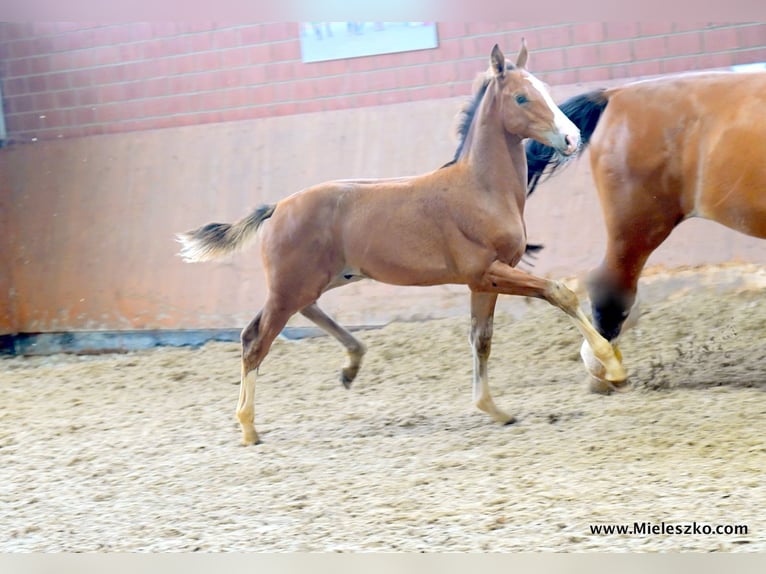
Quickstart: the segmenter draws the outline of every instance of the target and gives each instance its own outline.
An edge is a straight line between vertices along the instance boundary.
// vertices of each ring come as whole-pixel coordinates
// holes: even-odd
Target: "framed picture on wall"
[[[392,53],[437,48],[438,42],[436,23],[430,22],[303,22],[301,26],[301,43],[302,61],[306,63]]]

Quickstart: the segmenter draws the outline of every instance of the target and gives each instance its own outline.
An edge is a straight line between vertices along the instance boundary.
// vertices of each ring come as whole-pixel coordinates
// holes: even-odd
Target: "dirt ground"
[[[490,375],[496,401],[520,418],[514,426],[501,427],[471,405],[471,356],[467,340],[469,317],[396,324],[358,334],[370,350],[353,389],[345,391],[336,378],[345,357],[337,343],[325,337],[294,341],[279,339],[262,366],[256,394],[256,424],[264,443],[242,448],[233,414],[238,394],[239,349],[237,344],[213,343],[198,349],[170,348],[116,355],[7,358],[0,360],[0,552],[117,551],[766,551],[766,304],[766,272],[763,268],[730,266],[714,270],[648,274],[644,283],[646,304],[640,324],[625,337],[621,345],[634,387],[631,392],[609,396],[589,394],[579,357],[580,335],[560,312],[540,302],[519,300],[523,315],[504,310],[497,316]],[[747,534],[593,534],[590,525],[632,525],[636,522],[690,527],[747,525]]]

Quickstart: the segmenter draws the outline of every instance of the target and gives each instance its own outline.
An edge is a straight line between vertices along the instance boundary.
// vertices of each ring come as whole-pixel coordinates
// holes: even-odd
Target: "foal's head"
[[[564,155],[572,155],[580,145],[580,131],[556,105],[550,95],[546,85],[525,69],[528,54],[524,40],[515,65],[507,61],[497,44],[493,47],[490,57],[490,66],[487,72],[487,89],[494,92],[495,103],[493,107],[494,113],[500,113],[506,131],[524,138],[531,138],[541,143],[552,147]]]

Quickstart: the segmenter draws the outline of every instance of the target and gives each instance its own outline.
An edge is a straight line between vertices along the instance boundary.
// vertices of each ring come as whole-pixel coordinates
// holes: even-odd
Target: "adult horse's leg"
[[[264,307],[241,333],[242,351],[242,374],[239,399],[236,414],[242,430],[242,441],[245,446],[259,443],[259,438],[254,425],[254,403],[255,381],[258,367],[266,356],[273,342],[295,311],[278,302],[274,297],[270,297]]]
[[[339,341],[346,348],[349,359],[348,363],[341,371],[341,381],[344,387],[348,389],[357,375],[361,365],[362,359],[366,351],[366,347],[348,331],[337,323],[314,303],[306,307],[300,311],[302,315],[313,322],[319,327]]]
[[[609,342],[600,335],[588,320],[580,307],[578,297],[561,282],[549,280],[526,273],[499,261],[495,261],[487,269],[476,285],[471,286],[472,290],[542,298],[565,312],[575,324],[593,351],[596,358],[605,368],[605,380],[620,382],[627,378],[625,371]]]
[[[640,186],[618,187],[609,187],[596,175],[595,179],[598,186],[607,229],[607,245],[604,258],[599,266],[588,275],[587,288],[592,307],[593,325],[603,337],[614,343],[627,324],[634,324],[638,319],[636,296],[639,278],[646,262],[653,251],[664,241],[683,218],[677,203],[646,201],[652,195]],[[608,392],[621,389],[605,382],[604,369],[594,358],[592,350],[584,342],[580,354],[592,376],[590,385],[593,392]]]
[[[476,405],[479,409],[491,415],[493,419],[504,424],[510,424],[515,422],[515,418],[499,409],[495,404],[490,392],[487,369],[488,359],[490,355],[493,330],[493,317],[498,293],[492,293],[471,291],[471,328],[469,340],[472,346],[473,356],[473,398]]]

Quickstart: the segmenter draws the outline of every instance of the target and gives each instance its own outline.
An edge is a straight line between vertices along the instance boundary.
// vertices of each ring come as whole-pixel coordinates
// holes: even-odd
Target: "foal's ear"
[[[517,57],[516,67],[520,69],[526,69],[526,65],[528,57],[528,52],[526,44],[525,38],[522,37],[521,42],[522,46],[520,51]]]
[[[490,57],[490,68],[496,76],[501,77],[504,75],[506,67],[505,57],[503,53],[497,44],[495,44],[492,50]]]

